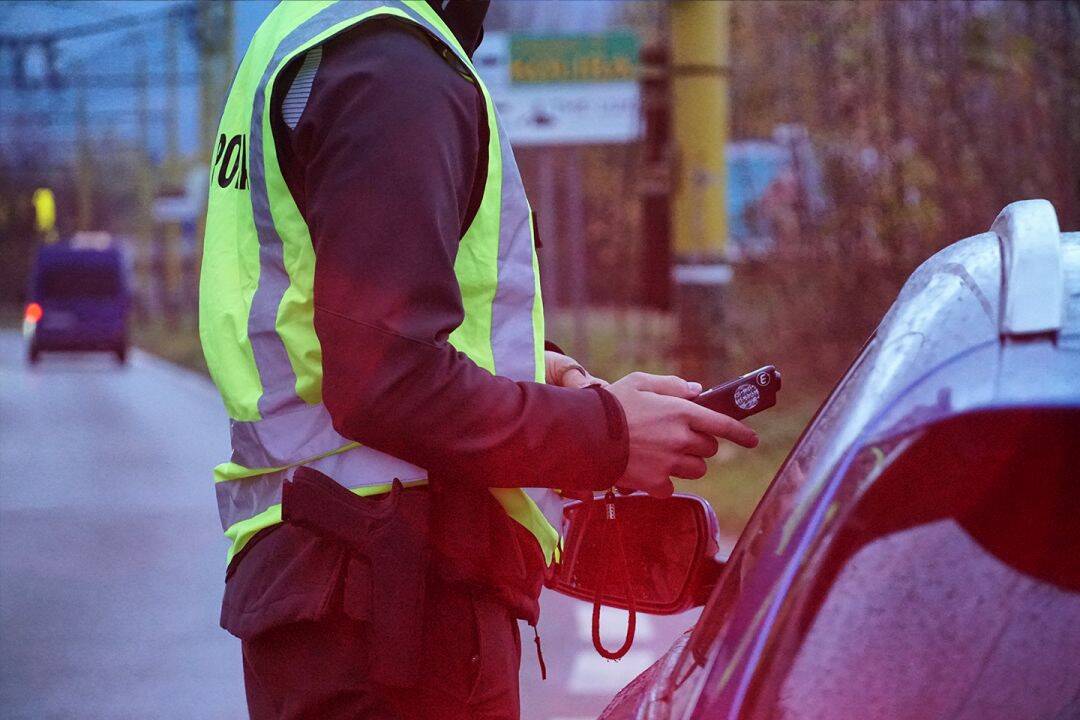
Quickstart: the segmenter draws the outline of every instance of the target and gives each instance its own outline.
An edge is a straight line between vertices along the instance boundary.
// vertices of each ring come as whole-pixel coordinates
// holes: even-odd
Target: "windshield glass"
[[[77,266],[62,268],[53,268],[43,271],[39,280],[39,294],[42,299],[108,298],[117,296],[122,290],[119,274],[117,268],[94,266]]]
[[[699,663],[704,663],[709,649],[724,623],[732,619],[729,610],[743,591],[754,592],[744,582],[745,574],[756,558],[766,552],[766,547],[775,548],[780,541],[778,532],[768,532],[782,527],[790,517],[811,469],[837,460],[822,458],[828,451],[826,440],[836,437],[839,426],[847,424],[850,406],[859,393],[848,390],[863,386],[866,369],[873,364],[867,361],[876,355],[878,343],[874,335],[866,343],[838,386],[843,391],[834,391],[811,422],[772,482],[744,530],[726,570],[694,629],[692,641],[689,646]],[[847,447],[846,443],[838,446],[834,444],[837,453]],[[770,582],[761,574],[760,582]],[[859,429],[854,426],[850,426],[853,433]]]

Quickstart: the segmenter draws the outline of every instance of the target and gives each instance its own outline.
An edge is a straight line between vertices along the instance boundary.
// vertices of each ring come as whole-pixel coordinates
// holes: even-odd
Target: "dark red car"
[[[601,716],[604,720],[647,719],[1066,720],[1080,719],[1080,233],[1061,233],[1049,202],[1027,201],[1007,206],[989,232],[957,242],[926,261],[909,279],[897,300],[786,459],[726,562],[716,559],[711,508],[694,497],[659,500],[636,496],[570,507],[566,553],[551,586],[572,595],[638,611],[671,612],[706,602],[699,620],[663,657],[619,693]],[[623,525],[622,538],[649,537],[648,542],[620,546],[605,519],[613,512]]]

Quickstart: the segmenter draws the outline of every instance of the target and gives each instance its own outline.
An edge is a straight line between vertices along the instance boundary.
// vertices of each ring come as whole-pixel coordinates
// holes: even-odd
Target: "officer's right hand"
[[[629,437],[629,454],[625,473],[616,485],[622,488],[644,491],[655,497],[668,497],[675,491],[670,478],[698,479],[706,474],[705,459],[714,455],[718,449],[718,438],[723,438],[748,448],[756,447],[758,440],[756,433],[741,422],[691,402],[702,390],[701,386],[673,376],[661,376],[635,372],[610,385],[605,389],[618,399],[625,413]]]

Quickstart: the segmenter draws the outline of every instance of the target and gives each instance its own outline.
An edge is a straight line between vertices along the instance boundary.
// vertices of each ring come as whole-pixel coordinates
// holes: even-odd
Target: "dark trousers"
[[[380,648],[371,646],[367,624],[337,613],[316,621],[295,622],[272,628],[243,642],[244,676],[250,715],[253,720],[330,720],[364,718],[403,720],[430,718],[453,720],[518,719],[519,711],[520,638],[516,621],[503,605],[465,591],[442,588],[437,594],[429,596],[424,626],[424,649],[417,685],[407,688],[391,688],[371,681],[368,667]]]

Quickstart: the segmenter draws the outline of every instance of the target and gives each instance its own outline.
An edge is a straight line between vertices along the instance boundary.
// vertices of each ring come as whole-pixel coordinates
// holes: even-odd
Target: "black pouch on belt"
[[[370,646],[373,650],[371,670],[372,679],[388,685],[406,687],[415,684],[423,640],[424,601],[430,554],[430,503],[427,492],[406,490],[396,478],[390,492],[362,498],[315,469],[300,466],[282,488],[282,520],[343,544],[359,562],[368,565],[370,579],[369,618]]]

